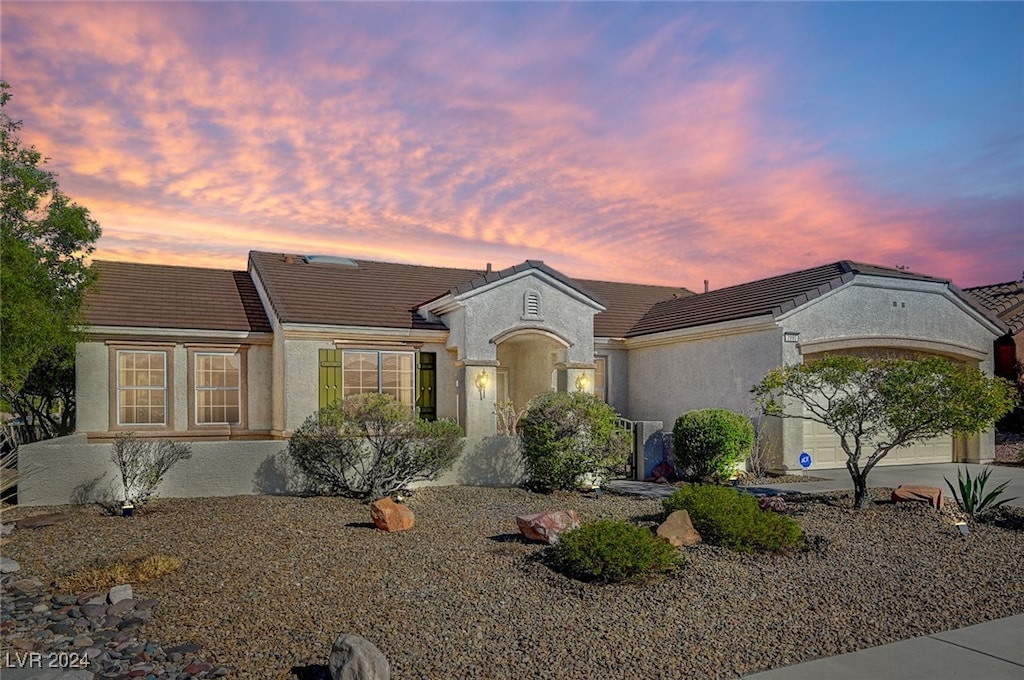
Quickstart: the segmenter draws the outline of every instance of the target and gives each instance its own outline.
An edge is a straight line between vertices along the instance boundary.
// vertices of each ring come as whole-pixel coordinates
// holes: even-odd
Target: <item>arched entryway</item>
[[[495,340],[498,365],[496,372],[496,400],[500,404],[510,400],[517,411],[522,410],[531,398],[541,393],[556,390],[558,385],[557,375],[560,370],[564,371],[568,341],[549,331],[530,329],[523,329],[504,334]]]

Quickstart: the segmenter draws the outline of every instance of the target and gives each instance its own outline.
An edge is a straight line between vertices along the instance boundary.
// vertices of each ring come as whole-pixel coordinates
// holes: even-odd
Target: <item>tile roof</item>
[[[765,315],[778,316],[852,280],[855,275],[877,276],[937,282],[949,284],[948,280],[888,267],[845,261],[820,266],[780,275],[699,294],[658,303],[633,326],[627,336],[631,337]]]
[[[1013,281],[1003,283],[968,288],[964,290],[981,305],[995,315],[1008,326],[1012,335],[1024,331],[1024,281]]]
[[[313,324],[416,329],[446,329],[441,323],[428,321],[413,311],[421,305],[449,293],[458,294],[528,269],[537,269],[606,305],[607,310],[595,316],[595,335],[599,337],[620,337],[657,301],[669,298],[674,293],[690,294],[686,290],[665,287],[571,279],[537,261],[529,261],[497,272],[425,266],[362,260],[312,262],[299,255],[252,251],[249,262],[266,289],[277,316],[285,323]]]
[[[268,332],[272,330],[252,280],[246,272],[213,269],[107,261],[94,261],[93,266],[98,276],[96,285],[87,293],[83,307],[84,321],[89,325],[261,332]]]

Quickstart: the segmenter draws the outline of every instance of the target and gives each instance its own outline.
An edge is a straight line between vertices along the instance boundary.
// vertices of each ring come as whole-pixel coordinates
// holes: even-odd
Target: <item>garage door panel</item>
[[[824,425],[815,421],[803,420],[803,450],[812,456],[812,468],[828,469],[845,467],[846,455],[841,446],[839,436]],[[953,437],[949,435],[907,447],[900,447],[889,452],[878,464],[882,466],[933,463],[947,463],[953,461]],[[873,449],[863,451],[861,461],[866,460]]]

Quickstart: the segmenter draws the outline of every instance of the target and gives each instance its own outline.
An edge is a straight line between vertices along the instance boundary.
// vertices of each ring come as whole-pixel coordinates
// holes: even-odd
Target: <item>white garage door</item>
[[[812,420],[803,420],[803,450],[812,456],[812,468],[838,468],[845,467],[847,457],[840,444],[838,435],[823,425]],[[915,445],[891,450],[877,465],[901,465],[927,463],[948,463],[953,461],[953,437],[948,435]],[[871,454],[872,449],[863,451],[861,457],[862,463]]]

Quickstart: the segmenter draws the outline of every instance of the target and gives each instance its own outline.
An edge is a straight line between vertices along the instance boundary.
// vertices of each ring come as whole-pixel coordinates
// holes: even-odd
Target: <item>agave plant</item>
[[[958,471],[958,481],[959,493],[949,480],[944,478],[960,509],[974,519],[985,512],[994,510],[1017,498],[998,499],[1004,492],[1009,480],[1003,483],[986,494],[985,487],[991,473],[991,468],[985,468],[973,481],[969,471],[966,467]]]

